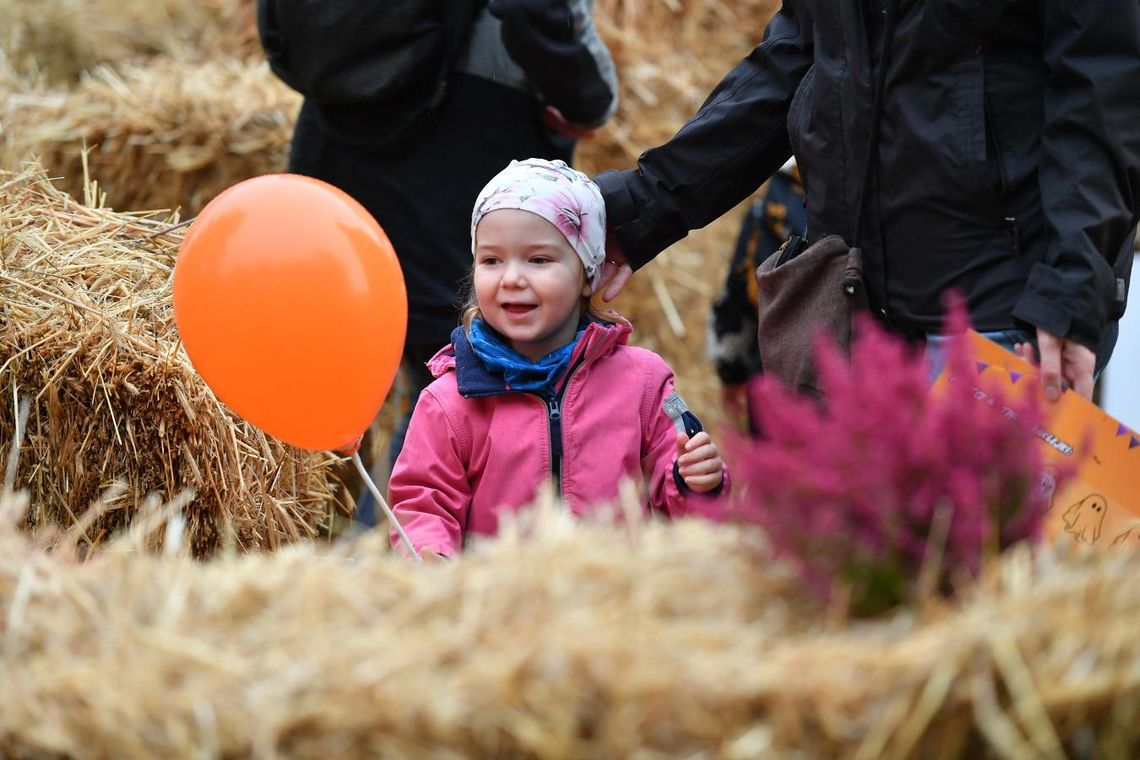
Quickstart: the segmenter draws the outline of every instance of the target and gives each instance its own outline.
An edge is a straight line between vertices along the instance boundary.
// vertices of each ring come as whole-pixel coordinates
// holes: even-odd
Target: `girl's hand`
[[[447,557],[433,550],[424,548],[419,550],[419,555],[422,562],[432,564],[447,562]]]
[[[706,432],[701,431],[691,438],[680,432],[677,438],[677,456],[678,470],[688,488],[695,492],[703,493],[711,491],[718,487],[723,479],[723,461],[717,449]]]

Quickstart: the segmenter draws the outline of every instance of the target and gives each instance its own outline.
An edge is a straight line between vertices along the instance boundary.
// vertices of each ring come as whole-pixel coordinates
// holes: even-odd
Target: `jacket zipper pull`
[[[553,450],[552,454],[560,457],[562,453],[561,428],[560,425],[561,416],[560,403],[557,398],[547,399],[548,416],[551,426]]]
[[[561,499],[562,493],[561,478],[562,458],[563,448],[561,422],[561,411],[559,399],[555,396],[551,396],[546,401],[551,448],[551,476],[554,482],[556,495]]]

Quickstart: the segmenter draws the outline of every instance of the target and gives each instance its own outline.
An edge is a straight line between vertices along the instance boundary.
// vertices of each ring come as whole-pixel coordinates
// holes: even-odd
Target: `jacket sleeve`
[[[583,128],[600,126],[616,112],[618,98],[616,70],[610,53],[594,26],[591,11],[593,3],[586,0],[491,0],[487,10],[500,20],[503,43],[512,59],[519,64],[545,101],[557,108],[570,123]]]
[[[471,500],[471,492],[466,473],[463,441],[456,433],[443,407],[430,390],[424,389],[413,411],[402,450],[393,468],[389,483],[389,499],[394,513],[417,550],[430,549],[446,556],[459,554],[463,544],[463,530]],[[403,544],[394,527],[390,531],[390,542],[398,552]]]
[[[1133,236],[1140,206],[1140,8],[1140,3],[1104,0],[1052,0],[1042,3],[1044,36],[1043,56],[1049,75],[1044,104],[1044,124],[1038,176],[1048,238],[1047,257],[1032,268],[1025,289],[1014,311],[1014,317],[1095,349],[1108,320],[1120,316],[1112,313],[1119,278],[1123,287]]]
[[[727,466],[722,467],[723,481],[720,488],[708,493],[699,493],[688,490],[675,472],[677,433],[670,418],[663,410],[664,399],[674,390],[674,375],[659,357],[655,358],[660,367],[652,367],[648,373],[642,400],[643,440],[642,470],[648,484],[649,505],[652,510],[673,519],[692,514],[717,519],[723,516],[723,499],[730,493],[730,482]]]
[[[621,245],[629,263],[637,269],[692,230],[705,226],[748,196],[789,158],[791,151],[787,130],[787,112],[794,94],[811,63],[810,30],[802,29],[790,0],[786,0],[765,31],[764,40],[721,81],[698,111],[666,144],[643,153],[634,170],[605,172],[595,177],[605,198],[610,231]]]

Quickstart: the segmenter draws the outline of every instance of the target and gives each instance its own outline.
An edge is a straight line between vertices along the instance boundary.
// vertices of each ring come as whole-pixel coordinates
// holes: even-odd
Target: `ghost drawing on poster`
[[[1068,508],[1063,516],[1065,531],[1074,537],[1079,543],[1094,543],[1099,539],[1107,512],[1108,506],[1104,497],[1098,494],[1091,494]]]

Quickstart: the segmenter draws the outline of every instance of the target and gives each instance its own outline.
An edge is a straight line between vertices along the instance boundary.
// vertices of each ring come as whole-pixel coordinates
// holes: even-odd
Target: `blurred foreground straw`
[[[416,566],[381,552],[377,533],[324,550],[304,543],[268,555],[221,555],[206,563],[191,562],[174,547],[163,555],[135,554],[128,537],[81,565],[64,552],[46,553],[8,526],[0,526],[0,752],[19,757],[129,758],[236,757],[794,757],[817,758],[1135,757],[1140,747],[1140,644],[1134,627],[1140,613],[1140,555],[1130,551],[1068,558],[1020,550],[1004,558],[987,579],[953,606],[933,603],[886,619],[828,626],[784,567],[770,558],[758,533],[694,521],[614,526],[572,522],[545,504],[523,540],[513,530],[450,564]]]

